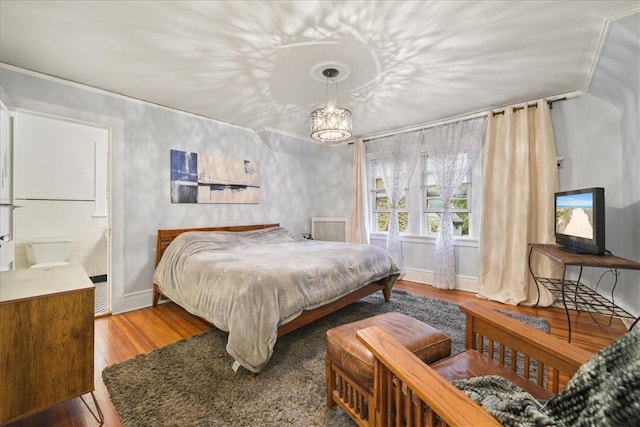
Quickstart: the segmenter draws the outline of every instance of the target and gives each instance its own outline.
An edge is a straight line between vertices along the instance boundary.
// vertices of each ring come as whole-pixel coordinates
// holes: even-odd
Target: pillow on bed
[[[272,227],[265,229],[255,230],[240,232],[216,231],[192,231],[183,233],[175,238],[171,245],[176,246],[184,246],[192,244],[200,244],[205,243],[209,249],[224,249],[241,246],[247,246],[283,243],[306,240],[299,236],[295,235],[288,230],[282,227]]]
[[[294,234],[288,230],[282,227],[273,227],[264,229],[238,233],[246,236],[252,241],[261,244],[283,243],[306,240],[299,236]]]

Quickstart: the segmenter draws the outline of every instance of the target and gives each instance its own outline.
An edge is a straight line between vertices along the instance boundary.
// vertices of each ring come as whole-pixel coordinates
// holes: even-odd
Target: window
[[[373,179],[373,190],[374,196],[372,199],[372,223],[374,232],[387,232],[388,230],[391,211],[391,207],[390,200],[385,191],[382,177],[379,174],[377,164],[374,159],[371,163],[371,175]],[[403,197],[398,204],[399,232],[407,232],[409,229],[409,212],[406,197]],[[410,194],[408,189],[405,194]]]
[[[435,166],[426,152],[421,156],[422,170],[422,179],[421,186],[423,206],[422,211],[423,226],[424,234],[429,235],[436,236],[439,230],[444,204],[440,193],[435,184],[435,179],[434,174]],[[453,223],[453,232],[454,236],[463,236],[468,237],[470,234],[470,213],[471,201],[470,197],[471,191],[471,172],[469,169],[462,185],[457,188],[450,201],[450,210]],[[466,152],[459,155],[466,157]]]
[[[438,235],[443,208],[443,202],[440,194],[435,185],[435,166],[433,161],[429,162],[429,152],[422,152],[419,159],[420,163],[416,167],[405,195],[399,204],[399,226],[400,232],[415,236],[426,236],[434,238]],[[469,168],[463,183],[455,192],[450,203],[450,211],[452,216],[454,231],[454,237],[477,239],[482,208],[481,204],[482,194],[481,185],[472,186],[473,181],[481,182],[481,157]],[[376,160],[372,155],[369,159],[370,205],[371,232],[388,232],[391,207],[382,180],[382,175],[378,173]],[[466,153],[460,156],[467,157]]]

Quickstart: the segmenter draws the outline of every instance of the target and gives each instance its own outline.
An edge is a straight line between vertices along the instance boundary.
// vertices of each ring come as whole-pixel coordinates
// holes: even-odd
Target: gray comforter
[[[259,372],[271,357],[276,342],[278,326],[288,322],[297,317],[302,311],[315,308],[333,301],[369,283],[391,275],[397,280],[399,270],[384,250],[376,246],[314,241],[301,239],[280,226],[267,229],[245,232],[189,232],[179,235],[167,248],[154,273],[154,281],[167,296],[191,313],[206,319],[228,333],[227,351],[240,365],[253,372]]]

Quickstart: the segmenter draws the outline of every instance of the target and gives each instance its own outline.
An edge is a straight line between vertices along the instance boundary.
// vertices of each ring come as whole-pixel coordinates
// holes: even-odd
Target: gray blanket
[[[276,342],[278,326],[288,322],[300,315],[302,311],[319,307],[333,301],[369,283],[391,275],[397,280],[399,270],[384,250],[376,246],[305,240],[280,227],[246,232],[189,232],[179,235],[168,247],[154,273],[154,281],[169,298],[193,314],[204,318],[228,333],[227,351],[240,365],[253,372],[259,372],[271,357]]]
[[[636,328],[622,336],[600,351],[584,364],[569,381],[563,390],[545,403],[536,401],[533,397],[500,376],[484,376],[463,380],[454,381],[455,385],[490,413],[505,426],[591,426],[640,427],[640,329]]]

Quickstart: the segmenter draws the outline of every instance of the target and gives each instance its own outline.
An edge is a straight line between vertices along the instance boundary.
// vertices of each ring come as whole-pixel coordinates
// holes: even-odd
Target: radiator
[[[351,218],[347,217],[312,217],[311,233],[313,240],[346,242],[348,239],[349,232],[351,225]]]

